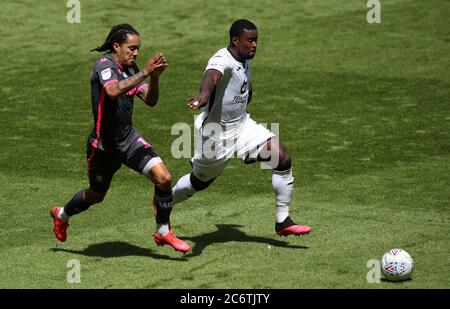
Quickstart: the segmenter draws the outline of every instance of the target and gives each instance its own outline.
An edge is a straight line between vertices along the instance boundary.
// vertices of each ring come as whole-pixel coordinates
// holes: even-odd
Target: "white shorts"
[[[206,113],[203,113],[197,117],[195,122],[196,136],[196,148],[194,156],[191,161],[193,165],[193,173],[199,179],[205,182],[219,176],[228,163],[231,158],[236,157],[244,161],[253,159],[255,161],[258,155],[269,139],[276,135],[259,123],[258,124],[247,114],[243,121],[233,125],[222,125],[205,121]]]

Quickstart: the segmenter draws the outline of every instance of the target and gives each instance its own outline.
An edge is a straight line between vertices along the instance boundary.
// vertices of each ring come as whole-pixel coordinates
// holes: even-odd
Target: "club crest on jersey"
[[[111,68],[107,68],[101,71],[101,76],[103,80],[107,80],[111,78],[112,75]]]

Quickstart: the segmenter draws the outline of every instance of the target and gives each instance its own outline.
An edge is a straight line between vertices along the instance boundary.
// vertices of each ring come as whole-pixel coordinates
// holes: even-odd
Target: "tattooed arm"
[[[150,75],[154,75],[158,72],[164,69],[167,65],[164,58],[162,54],[158,54],[151,58],[148,62],[147,66],[145,67],[139,72],[123,80],[113,83],[109,85],[105,88],[106,94],[113,99],[116,99],[120,96],[126,93],[131,89],[135,87],[140,83],[146,79]]]

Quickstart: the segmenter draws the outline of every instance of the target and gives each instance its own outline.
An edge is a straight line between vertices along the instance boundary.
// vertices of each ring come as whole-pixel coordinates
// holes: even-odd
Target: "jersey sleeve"
[[[149,84],[146,82],[144,81],[142,82],[136,87],[137,91],[137,93],[141,92],[144,88],[145,89],[149,87]]]
[[[105,88],[110,84],[118,81],[118,78],[116,68],[114,64],[110,59],[106,58],[102,58],[97,61],[94,70],[97,75],[99,81],[103,88]]]
[[[224,74],[229,65],[228,66],[228,62],[225,56],[218,54],[216,54],[209,60],[205,70],[205,72],[208,70],[213,69],[218,71]]]
[[[136,89],[136,93],[139,93],[144,89],[149,87],[149,85],[145,80],[141,82],[134,88]],[[140,70],[136,64],[129,70],[133,72],[132,73],[133,75],[139,72],[140,72]]]

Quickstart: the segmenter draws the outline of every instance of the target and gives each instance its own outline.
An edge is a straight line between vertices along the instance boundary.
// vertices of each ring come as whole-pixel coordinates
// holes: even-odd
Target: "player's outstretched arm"
[[[222,76],[222,73],[219,71],[214,69],[210,69],[205,72],[204,77],[202,81],[199,94],[196,96],[189,98],[187,104],[191,108],[198,109],[207,104],[210,96],[216,85]]]

